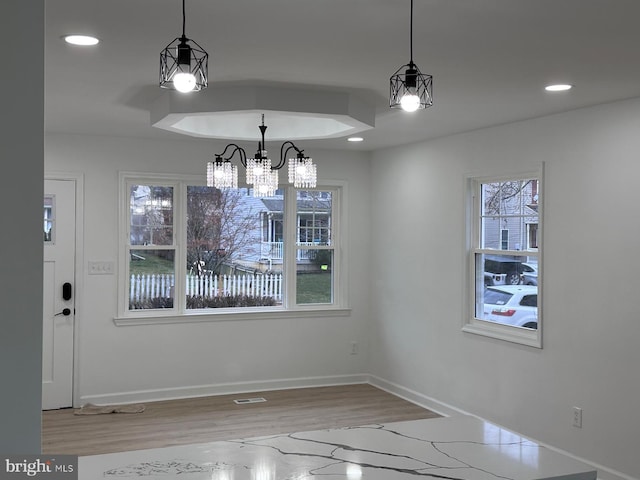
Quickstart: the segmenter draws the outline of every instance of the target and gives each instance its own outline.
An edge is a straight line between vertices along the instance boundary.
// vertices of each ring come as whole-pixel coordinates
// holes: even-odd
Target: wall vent
[[[241,405],[244,404],[259,403],[268,401],[265,398],[261,397],[254,397],[256,398],[236,399],[235,398],[234,403]]]

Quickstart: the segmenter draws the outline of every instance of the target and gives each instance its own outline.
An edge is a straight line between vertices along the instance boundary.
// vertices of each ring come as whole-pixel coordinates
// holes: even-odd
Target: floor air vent
[[[256,398],[236,399],[235,398],[234,403],[241,405],[244,404],[259,403],[268,401],[265,398],[261,397],[256,397]]]

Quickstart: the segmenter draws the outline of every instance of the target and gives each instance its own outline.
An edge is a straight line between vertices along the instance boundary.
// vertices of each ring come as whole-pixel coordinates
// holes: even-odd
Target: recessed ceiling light
[[[90,46],[95,45],[99,43],[99,39],[92,36],[72,34],[74,35],[67,35],[63,37],[66,42],[70,44],[82,46]]]
[[[545,90],[550,92],[554,92],[565,91],[572,89],[572,85],[566,84],[552,84],[554,85],[549,85],[545,87]]]
[[[362,142],[364,139],[361,137],[350,137],[346,139],[348,140],[346,141],[353,142]]]

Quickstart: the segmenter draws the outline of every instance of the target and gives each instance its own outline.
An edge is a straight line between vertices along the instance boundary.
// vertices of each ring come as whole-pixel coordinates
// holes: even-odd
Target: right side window
[[[540,306],[541,268],[541,174],[532,174],[519,177],[471,179],[470,186],[472,211],[470,239],[470,282],[471,314],[465,323],[463,330],[541,348],[541,310]]]

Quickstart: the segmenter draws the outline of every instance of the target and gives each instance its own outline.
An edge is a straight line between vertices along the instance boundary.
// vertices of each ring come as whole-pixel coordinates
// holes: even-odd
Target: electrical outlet
[[[351,355],[356,355],[358,352],[358,346],[357,342],[353,341],[350,344],[351,347],[350,352]]]
[[[573,407],[573,426],[578,428],[582,428],[582,408],[577,407]]]

